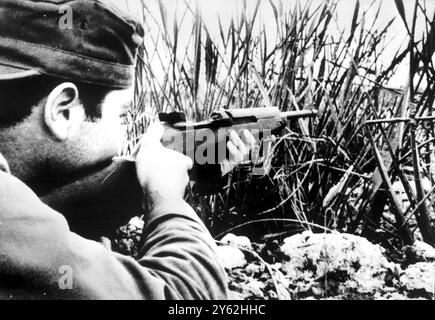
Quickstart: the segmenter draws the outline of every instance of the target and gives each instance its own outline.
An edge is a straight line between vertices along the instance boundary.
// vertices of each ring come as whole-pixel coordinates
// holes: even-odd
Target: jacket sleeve
[[[214,241],[191,207],[183,201],[158,204],[150,214],[144,231],[145,237],[143,247],[137,260],[111,252],[98,243],[85,239],[70,231],[67,223],[64,217],[41,202],[35,194],[23,183],[10,175],[0,172],[0,279],[0,298],[108,299],[223,299],[227,297],[225,273],[217,261]]]

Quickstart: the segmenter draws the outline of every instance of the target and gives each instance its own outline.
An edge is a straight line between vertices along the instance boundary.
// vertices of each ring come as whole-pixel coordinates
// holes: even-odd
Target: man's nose
[[[0,170],[6,172],[6,173],[10,173],[10,170],[8,164],[6,160],[2,155],[1,153],[0,155]]]

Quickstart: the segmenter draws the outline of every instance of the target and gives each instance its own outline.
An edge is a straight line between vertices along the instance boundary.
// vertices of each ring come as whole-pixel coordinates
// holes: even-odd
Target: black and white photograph
[[[307,300],[435,300],[435,0],[0,0],[0,300],[123,300],[166,301],[159,316],[202,318],[237,316],[270,318],[283,302]]]

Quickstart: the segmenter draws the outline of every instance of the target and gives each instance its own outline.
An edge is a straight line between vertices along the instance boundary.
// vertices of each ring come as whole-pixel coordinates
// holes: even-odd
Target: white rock
[[[258,280],[254,279],[252,279],[252,280],[245,284],[244,289],[250,295],[255,297],[264,299],[264,294],[263,292],[265,285],[264,283]]]
[[[232,244],[238,246],[244,247],[248,249],[252,249],[252,244],[249,238],[248,238],[244,236],[237,236],[233,234],[230,233],[223,237],[221,241],[223,243]]]
[[[420,262],[410,266],[401,274],[400,279],[400,284],[408,291],[419,291],[423,290],[429,295],[435,295],[435,264],[433,263]]]
[[[372,244],[367,239],[348,234],[314,234],[308,231],[285,239],[284,243],[281,248],[282,252],[289,257],[289,261],[283,263],[282,270],[291,283],[304,283],[311,287],[313,281],[317,282],[321,279],[327,279],[335,276],[339,278],[333,280],[340,283],[340,290],[345,290],[350,287],[354,287],[360,293],[372,293],[385,285],[385,277],[390,270],[393,270],[395,265],[388,262],[384,255],[384,251],[380,246]]]
[[[246,296],[242,293],[236,292],[238,291],[229,290],[229,299],[232,300],[245,300],[246,298]]]
[[[422,241],[416,241],[413,246],[407,248],[407,251],[411,251],[416,257],[419,262],[431,262],[435,261],[435,248],[428,244]]]
[[[217,250],[217,254],[219,259],[221,263],[226,269],[242,268],[247,265],[247,261],[243,252],[239,249],[235,247],[227,245],[223,246],[218,246]]]

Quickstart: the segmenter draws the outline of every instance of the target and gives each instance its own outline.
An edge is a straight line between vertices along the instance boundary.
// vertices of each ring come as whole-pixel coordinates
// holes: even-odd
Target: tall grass
[[[159,0],[157,14],[143,1],[146,41],[141,50],[138,66],[136,99],[129,139],[133,142],[146,128],[145,114],[171,110],[184,111],[190,120],[203,120],[218,108],[277,106],[283,111],[309,109],[318,110],[319,117],[313,121],[303,120],[294,121],[276,142],[272,171],[265,177],[254,179],[240,170],[230,175],[223,192],[207,197],[190,194],[189,199],[216,236],[230,230],[272,239],[306,229],[329,229],[360,234],[391,247],[412,243],[418,237],[433,245],[435,240],[433,225],[434,147],[435,134],[433,122],[417,122],[415,118],[432,115],[435,70],[433,64],[435,18],[428,16],[424,1],[416,1],[412,19],[408,22],[402,0],[396,0],[397,16],[403,23],[408,34],[407,45],[396,53],[389,65],[380,65],[381,58],[390,42],[392,21],[381,25],[379,19],[381,2],[374,0],[368,10],[363,10],[357,0],[350,25],[337,32],[337,1],[296,1],[287,9],[282,1],[268,1],[275,20],[276,31],[271,33],[261,19],[260,0],[249,7],[246,0],[240,2],[242,7],[228,26],[219,21],[219,36],[212,36],[198,8],[187,0],[177,2],[179,15],[170,18],[165,3]],[[402,89],[388,89],[388,82],[405,58],[410,60],[409,78]],[[408,121],[385,123],[372,120],[400,117]],[[423,23],[425,27],[422,39],[416,33],[416,23]],[[397,194],[397,185],[403,186],[402,194]]]

